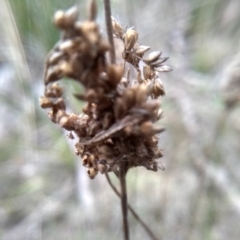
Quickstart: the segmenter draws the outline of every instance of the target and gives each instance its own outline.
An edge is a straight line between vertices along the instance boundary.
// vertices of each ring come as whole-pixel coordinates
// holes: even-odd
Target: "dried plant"
[[[163,116],[158,97],[163,96],[165,93],[163,85],[159,77],[159,73],[170,71],[169,67],[162,64],[169,58],[161,56],[161,51],[150,52],[145,58],[145,54],[151,47],[141,45],[138,40],[138,32],[132,28],[122,27],[117,20],[112,17],[111,24],[107,26],[109,41],[105,40],[100,33],[100,29],[95,21],[97,10],[95,1],[91,1],[88,13],[88,20],[83,22],[78,21],[78,12],[75,6],[65,12],[60,10],[55,13],[54,20],[54,25],[62,31],[61,39],[50,52],[47,58],[44,77],[45,83],[44,97],[40,97],[40,104],[42,108],[50,108],[48,114],[51,120],[70,132],[70,138],[77,138],[75,153],[81,157],[83,165],[87,168],[88,175],[92,180],[98,172],[103,173],[113,172],[119,177],[121,185],[121,193],[125,239],[129,239],[127,219],[127,200],[125,176],[128,170],[133,167],[142,166],[149,170],[156,171],[163,168],[157,161],[162,157],[162,152],[158,145],[159,135],[164,129],[154,124]],[[68,113],[64,99],[63,88],[57,82],[65,77],[75,80],[85,87],[84,94],[75,94],[76,99],[86,102],[81,114]],[[115,64],[115,53],[112,38],[113,36],[123,42],[124,47],[122,55],[125,64],[119,65]],[[110,51],[111,63],[105,57]],[[109,9],[109,2],[105,1],[105,9]],[[130,74],[130,68],[134,70],[134,74]],[[111,15],[106,11],[107,18]]]

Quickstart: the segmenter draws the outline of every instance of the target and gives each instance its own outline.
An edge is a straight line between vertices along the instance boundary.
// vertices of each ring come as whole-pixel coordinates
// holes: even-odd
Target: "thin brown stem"
[[[150,229],[143,221],[139,216],[134,210],[128,202],[128,208],[129,210],[137,221],[140,223],[147,233],[152,240],[159,240]],[[106,178],[109,184],[113,190],[116,194],[117,195],[121,198],[121,194],[120,193],[114,185],[111,180],[108,173],[106,173]]]
[[[104,0],[104,8],[105,14],[106,28],[109,42],[111,46],[110,53],[110,59],[112,64],[116,63],[115,62],[115,51],[113,38],[113,34],[111,18],[111,9],[110,0]]]
[[[122,210],[123,222],[124,240],[129,240],[129,234],[128,219],[128,215],[127,198],[126,180],[126,163],[123,161],[122,161],[119,168],[119,177],[121,189],[121,204]]]

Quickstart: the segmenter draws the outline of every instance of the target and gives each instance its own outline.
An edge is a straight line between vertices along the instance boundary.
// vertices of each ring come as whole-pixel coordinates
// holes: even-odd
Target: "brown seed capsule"
[[[97,43],[100,38],[98,27],[96,23],[94,22],[93,22],[87,21],[89,22],[85,22],[81,24],[81,31],[85,39],[89,42],[94,45],[95,44]]]
[[[75,22],[77,21],[78,17],[78,10],[76,6],[74,6],[72,7],[65,12],[65,23],[66,27],[73,27]]]
[[[60,66],[52,66],[54,67],[49,67],[47,70],[47,72],[45,78],[45,85],[46,85],[51,82],[53,82],[58,80],[63,76],[63,72],[62,71],[59,67]]]
[[[113,121],[113,116],[111,112],[108,112],[104,115],[102,123],[103,129],[106,129],[110,127]]]
[[[138,34],[135,30],[131,29],[128,29],[126,33],[124,38],[125,48],[126,51],[130,51],[133,47],[137,41],[138,39]]]
[[[153,124],[151,121],[147,121],[143,123],[142,123],[140,127],[140,131],[145,135],[150,135],[152,134]]]
[[[102,173],[102,174],[106,173],[108,169],[107,165],[103,164],[98,164],[97,167],[98,171]]]
[[[54,21],[55,26],[61,29],[67,28],[66,27],[66,23],[65,25],[66,20],[65,19],[65,15],[64,11],[60,10],[59,10],[55,13],[54,17],[53,21]]]
[[[165,91],[163,85],[158,82],[156,82],[153,87],[153,93],[156,97],[165,95]]]
[[[153,62],[151,62],[151,66],[154,67],[158,67],[163,63],[169,59],[169,57],[163,57],[165,58],[160,58],[157,60]]]
[[[45,96],[47,97],[54,98],[61,97],[63,93],[63,91],[62,87],[59,86],[59,84],[55,83],[51,85],[50,84],[49,89],[48,87],[45,91]]]
[[[42,108],[51,108],[53,105],[52,101],[48,98],[46,97],[40,97],[39,102],[39,103]]]
[[[58,66],[59,66],[60,71],[62,72],[64,76],[71,76],[73,73],[72,64],[71,66],[70,62],[66,61],[61,61],[63,62],[60,62]]]
[[[111,17],[112,21],[112,26],[114,35],[119,38],[122,38],[124,33],[124,29],[114,17]]]
[[[90,21],[94,21],[96,19],[97,13],[97,5],[95,0],[91,0],[89,3],[88,12],[88,20]]]
[[[151,79],[153,74],[153,71],[149,65],[145,65],[143,68],[143,75],[146,80],[149,79]]]
[[[141,55],[148,51],[150,48],[149,46],[140,45],[135,49],[134,50],[135,54],[140,55]]]
[[[133,88],[130,88],[126,89],[126,90],[123,96],[123,103],[125,107],[129,109],[130,108],[135,104],[136,100],[136,92]]]
[[[143,102],[147,100],[147,86],[145,84],[141,84],[137,89],[136,94],[136,101],[139,105],[140,104]]]
[[[159,58],[162,53],[161,51],[153,51],[155,52],[151,52],[148,56],[147,58],[143,59],[144,62],[148,64],[155,61]]]
[[[77,51],[78,49],[79,44],[80,46],[81,40],[80,38],[76,38],[74,39],[70,39],[66,40],[60,44],[59,48],[61,52],[62,51],[64,53],[71,54]]]
[[[64,100],[61,98],[59,98],[54,104],[54,108],[60,110],[58,109],[65,110],[66,110],[66,106]]]
[[[107,71],[108,79],[109,83],[113,86],[116,86],[120,81],[123,75],[124,70],[123,66],[117,65],[112,65],[114,64],[110,65],[109,64]]]
[[[48,64],[53,65],[57,64],[62,58],[64,55],[62,52],[58,51],[55,52],[50,56],[48,60]]]
[[[122,99],[121,98],[117,98],[114,105],[114,113],[115,119],[118,119],[123,116],[126,112],[126,110],[127,110],[125,105],[124,104]]]
[[[88,176],[92,179],[94,179],[98,172],[97,169],[93,168],[89,168],[87,171]]]

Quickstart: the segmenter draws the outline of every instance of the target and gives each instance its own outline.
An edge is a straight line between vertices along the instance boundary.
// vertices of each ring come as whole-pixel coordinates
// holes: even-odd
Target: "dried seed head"
[[[130,51],[133,47],[137,41],[138,39],[138,34],[135,30],[131,29],[128,29],[125,35],[124,39],[125,49],[126,51]]]
[[[55,14],[54,21],[55,25],[63,31],[61,40],[55,45],[46,62],[45,85],[45,97],[40,100],[40,105],[44,108],[50,107],[49,117],[52,121],[59,124],[63,128],[74,133],[78,141],[76,145],[76,152],[82,159],[83,165],[87,167],[89,177],[94,178],[98,172],[104,173],[118,169],[120,159],[124,158],[128,166],[144,166],[148,169],[155,171],[159,168],[155,159],[163,155],[158,147],[158,139],[157,134],[164,130],[155,126],[154,122],[162,116],[159,100],[153,100],[164,93],[164,88],[158,77],[157,71],[165,71],[170,69],[162,65],[168,58],[160,58],[161,52],[157,51],[151,53],[143,60],[143,56],[151,47],[138,44],[138,33],[133,28],[125,29],[112,17],[113,35],[124,43],[124,50],[119,48],[123,55],[124,60],[131,64],[122,66],[109,64],[106,58],[106,52],[111,49],[109,43],[102,38],[98,25],[95,21],[96,15],[96,2],[92,0],[89,5],[88,20],[84,22],[77,21],[78,14],[75,7],[65,12],[60,11]],[[83,85],[85,89],[84,93],[74,94],[79,99],[87,102],[80,115],[66,113],[66,107],[62,98],[63,94],[62,88],[53,82],[66,76],[72,78]]]

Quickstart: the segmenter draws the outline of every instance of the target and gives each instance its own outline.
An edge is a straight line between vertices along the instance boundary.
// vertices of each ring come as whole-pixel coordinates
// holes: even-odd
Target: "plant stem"
[[[121,161],[119,169],[119,175],[121,190],[121,205],[122,209],[123,223],[124,236],[124,240],[129,240],[129,236],[128,219],[127,197],[126,180],[126,163],[123,161]]]
[[[147,233],[152,240],[159,240],[153,233],[150,229],[143,221],[139,216],[134,210],[128,202],[128,208],[129,210],[137,221],[140,223]],[[116,194],[117,195],[121,198],[121,194],[120,193],[114,185],[111,180],[107,172],[106,175],[105,173],[108,182],[111,187]]]
[[[115,62],[115,51],[113,37],[112,23],[111,18],[111,9],[110,0],[104,0],[104,8],[105,14],[106,28],[109,42],[111,46],[110,53],[110,59],[112,64],[116,63]]]

